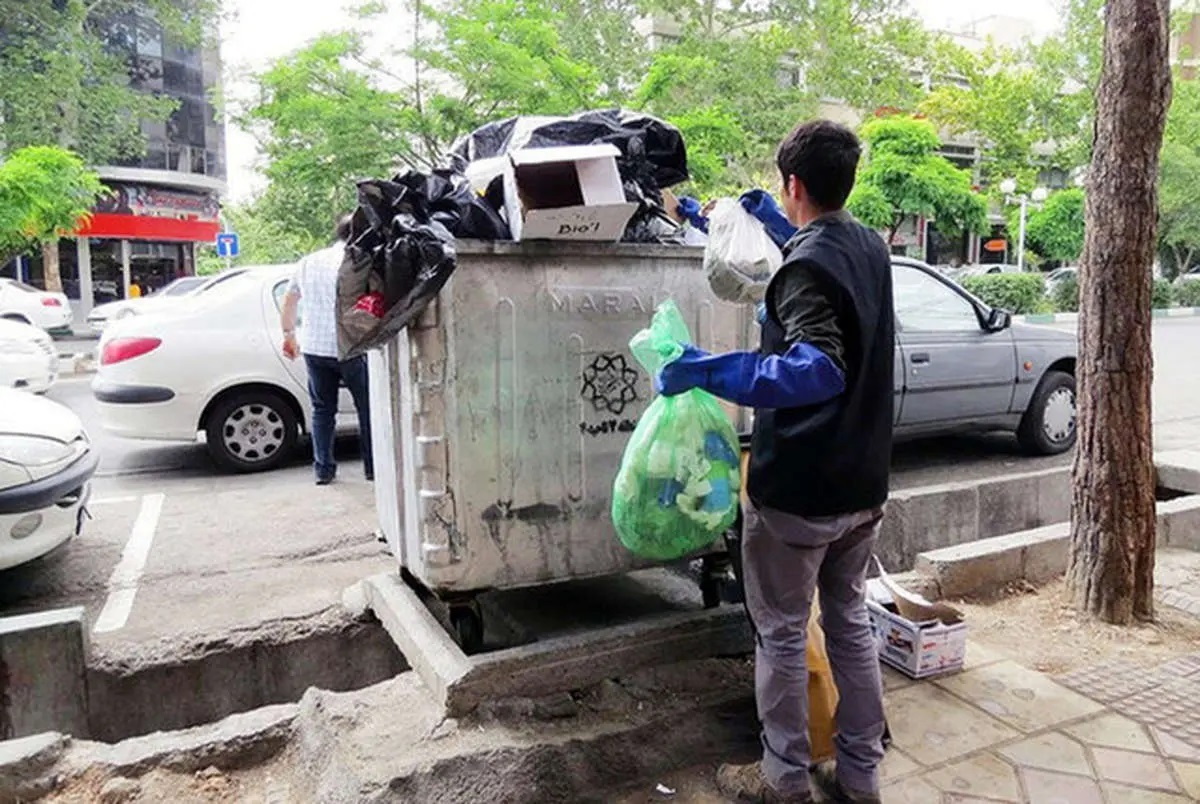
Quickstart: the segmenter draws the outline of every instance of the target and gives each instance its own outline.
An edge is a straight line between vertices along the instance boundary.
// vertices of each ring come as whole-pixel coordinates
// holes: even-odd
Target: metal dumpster
[[[462,242],[456,274],[423,316],[386,348],[371,354],[371,395],[378,513],[388,544],[409,578],[450,604],[451,621],[461,637],[479,626],[471,601],[475,592],[619,573],[646,566],[620,544],[610,520],[612,486],[627,439],[652,398],[652,380],[629,353],[628,339],[648,324],[657,304],[670,296],[680,305],[698,345],[713,351],[746,348],[754,325],[752,309],[719,301],[711,293],[697,248],[617,244]],[[740,431],[746,428],[745,413],[729,408]]]

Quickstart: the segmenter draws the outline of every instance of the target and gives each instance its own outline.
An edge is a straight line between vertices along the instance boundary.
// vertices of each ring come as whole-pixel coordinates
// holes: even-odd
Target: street
[[[0,613],[9,614],[68,605],[85,605],[96,651],[118,657],[151,645],[156,653],[192,651],[231,634],[281,627],[321,615],[338,605],[342,590],[365,576],[394,569],[394,561],[375,537],[374,495],[357,469],[354,440],[340,445],[340,459],[347,464],[337,484],[316,490],[305,453],[286,469],[261,475],[233,476],[218,473],[201,444],[161,444],[111,437],[100,428],[87,377],[62,380],[48,395],[78,412],[102,456],[90,507],[93,517],[80,537],[47,558],[0,575]],[[1011,435],[918,440],[894,450],[894,489],[968,480],[1067,465],[1071,456],[1034,459],[1021,455]],[[1159,319],[1155,324],[1156,381],[1154,389],[1156,448],[1162,450],[1200,446],[1200,384],[1192,351],[1200,341],[1200,319]]]

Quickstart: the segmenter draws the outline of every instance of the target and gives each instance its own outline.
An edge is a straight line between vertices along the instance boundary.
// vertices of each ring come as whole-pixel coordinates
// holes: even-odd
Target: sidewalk
[[[887,713],[896,741],[885,762],[883,800],[889,804],[985,804],[990,800],[1036,804],[1183,804],[1200,800],[1200,653],[1151,669],[1120,663],[1090,668],[1054,680],[972,643],[968,648],[968,667],[963,673],[935,681],[914,682],[888,670],[885,675]]]

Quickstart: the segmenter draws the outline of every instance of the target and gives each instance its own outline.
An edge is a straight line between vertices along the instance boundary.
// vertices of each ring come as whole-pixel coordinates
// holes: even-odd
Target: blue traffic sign
[[[216,240],[216,249],[218,257],[230,259],[238,256],[240,248],[239,237],[236,233],[228,232],[218,233]]]

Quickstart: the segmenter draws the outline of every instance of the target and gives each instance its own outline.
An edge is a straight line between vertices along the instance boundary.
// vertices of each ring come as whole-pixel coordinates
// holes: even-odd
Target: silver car
[[[1031,454],[1050,455],[1069,451],[1076,441],[1076,340],[1073,334],[1043,327],[1014,324],[1009,312],[991,308],[956,284],[919,261],[893,257],[893,266],[897,335],[895,358],[895,397],[897,439],[965,432],[1010,431],[1016,434],[1022,447]]]

